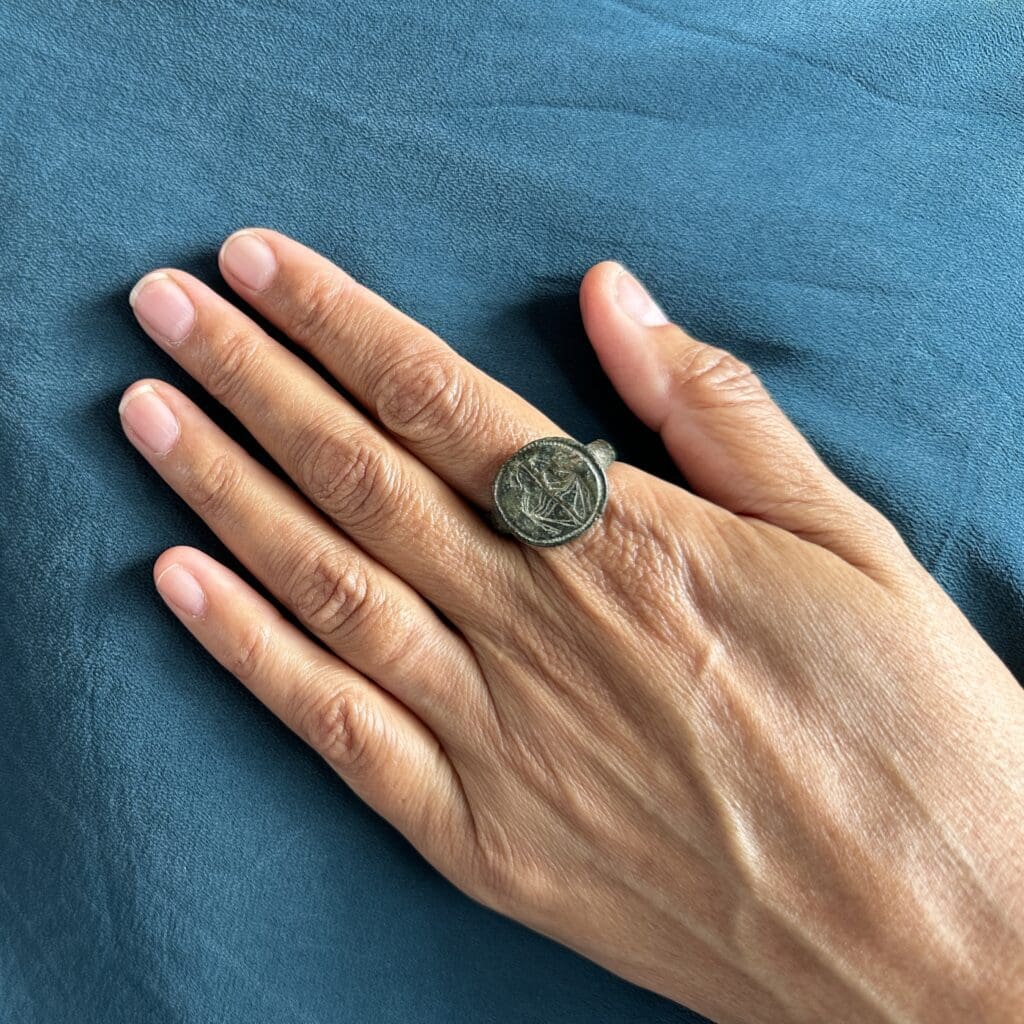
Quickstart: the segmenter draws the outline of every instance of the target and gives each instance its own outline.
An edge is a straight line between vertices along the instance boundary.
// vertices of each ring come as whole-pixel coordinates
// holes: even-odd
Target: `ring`
[[[615,449],[606,441],[596,440],[587,445],[568,437],[546,437],[532,441],[518,450],[503,463],[496,474],[492,491],[494,506],[493,519],[496,528],[531,546],[550,547],[559,545],[578,537],[591,527],[605,510],[608,494],[607,469],[616,458]]]

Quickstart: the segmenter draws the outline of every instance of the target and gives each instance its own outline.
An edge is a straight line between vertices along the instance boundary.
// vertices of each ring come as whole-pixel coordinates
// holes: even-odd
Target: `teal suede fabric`
[[[276,227],[323,251],[583,438],[609,437],[627,460],[669,474],[657,440],[635,425],[601,375],[581,330],[574,293],[586,267],[609,256],[632,265],[675,319],[750,362],[839,474],[895,520],[917,552],[1015,672],[1022,668],[1021,351],[1024,152],[1024,24],[1018,3],[648,0],[498,4],[404,0],[48,3],[9,0],[0,11],[0,1019],[9,1024],[179,1022],[565,1024],[692,1021],[693,1016],[468,901],[440,878],[199,649],[153,594],[149,566],[164,547],[183,542],[225,554],[195,517],[178,504],[122,437],[115,412],[121,389],[139,376],[161,376],[212,405],[135,326],[125,299],[132,281],[154,265],[179,265],[220,287],[214,253],[227,232],[250,223]]]

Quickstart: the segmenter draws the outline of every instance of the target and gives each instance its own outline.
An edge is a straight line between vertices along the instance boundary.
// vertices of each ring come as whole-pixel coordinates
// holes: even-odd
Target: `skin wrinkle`
[[[767,910],[772,921],[812,960],[825,968],[831,967],[840,978],[870,1006],[884,1011],[885,1007],[879,1001],[877,996],[843,958],[829,953],[828,948],[816,941],[816,937],[807,933],[801,922],[793,919],[790,914],[781,911],[778,906],[766,907],[763,901],[755,895],[750,900],[754,917],[760,917]],[[746,948],[749,944],[735,937],[743,933],[743,925],[735,923],[746,921],[750,915],[749,907],[745,913],[741,907],[732,927],[733,941],[736,947],[746,952],[743,960],[757,964],[757,958],[754,951]],[[753,850],[757,844],[755,839],[748,837],[756,830],[745,828],[740,816],[733,819],[734,843],[736,850]],[[769,983],[773,980],[770,973],[765,975],[755,971],[754,976]],[[777,993],[785,1000],[785,993]],[[753,855],[746,853],[747,860]]]
[[[611,880],[618,881],[624,880],[630,883],[641,898],[641,902],[648,902],[650,898],[650,893],[644,891],[639,882],[633,883],[631,873],[623,874],[622,865],[606,856],[597,854],[594,846],[582,846],[581,851],[587,864]],[[690,922],[687,927],[693,934],[713,937],[713,933]],[[590,826],[586,815],[578,815],[578,823]],[[551,794],[541,790],[540,794],[546,803]],[[695,855],[700,857],[704,856],[694,849]]]
[[[970,870],[975,879],[980,880],[976,865],[968,858],[964,857],[961,844],[952,842],[945,824],[931,815],[910,783],[910,778],[899,761],[884,750],[875,748],[872,752],[873,764],[876,770],[884,774],[893,786],[897,788],[907,803],[901,812],[908,815],[912,812],[916,815],[917,832],[928,833],[938,830],[937,838],[942,842],[951,857]]]
[[[970,898],[963,901],[976,910],[981,906],[994,913],[996,919],[1008,925],[1013,922],[1003,898],[992,889],[976,860],[970,853],[962,840],[957,839],[950,829],[948,823],[933,813],[917,792],[906,772],[898,761],[883,750],[875,751],[876,762],[889,778],[898,784],[904,798],[917,816],[919,834],[929,837],[929,842],[934,846],[937,840],[946,860],[966,870],[947,872],[950,876],[958,879],[961,886],[968,885],[971,889]],[[1020,926],[1008,929],[1018,935],[1022,934]]]
[[[858,988],[870,1004],[882,1009],[876,995],[866,986],[860,984],[859,977],[853,965],[838,958],[829,959],[824,951],[827,947],[821,944],[816,937],[807,933],[801,920],[793,916],[784,902],[764,903],[763,894],[775,892],[777,883],[764,880],[771,877],[766,867],[759,867],[765,860],[757,836],[764,834],[764,829],[755,824],[750,823],[738,804],[728,798],[718,802],[724,844],[733,851],[731,859],[735,870],[746,881],[742,889],[753,894],[755,913],[769,912],[773,920],[785,930],[809,955],[822,964],[842,969],[842,975],[852,985]],[[758,735],[762,737],[759,747],[762,756],[770,756],[774,762],[771,770],[761,773],[770,778],[785,778],[789,771],[788,762],[772,751],[771,732],[752,729],[752,719],[748,717],[742,732],[747,737]],[[709,768],[704,775],[709,778],[720,778],[720,773]],[[708,789],[713,793],[717,785],[711,783]],[[732,703],[731,708],[736,709],[744,705]],[[704,746],[698,742],[698,750]]]
[[[890,736],[893,742],[876,752],[877,765],[891,778],[898,781],[906,799],[913,801],[918,810],[924,813],[924,807],[914,788],[907,784],[907,780],[915,776],[918,765],[908,762],[910,746],[905,743],[895,742],[900,733],[890,727]],[[891,721],[898,721],[904,716],[902,706],[904,698],[901,692],[893,692],[892,717],[883,718],[882,729]],[[932,816],[929,819],[933,827],[940,830],[940,835],[946,843],[951,843],[948,827],[944,822]],[[964,866],[969,867],[972,875],[980,880],[984,874],[971,859],[965,858],[963,862]],[[922,735],[921,740],[927,745],[930,741],[930,737]],[[856,728],[856,720],[852,719],[852,727]],[[965,856],[965,851],[961,850],[961,856]]]
[[[784,919],[779,919],[784,921],[786,927],[790,930],[793,935],[810,953],[815,954],[816,950],[812,940],[805,936],[795,924]],[[733,822],[732,826],[734,835],[738,838],[744,832]],[[877,1000],[872,997],[871,1001],[877,1004]],[[845,973],[850,976],[849,969]]]
[[[653,904],[659,911],[684,922],[691,931],[714,944],[719,953],[728,952],[727,948],[715,940],[711,926],[699,924],[699,919],[689,912],[690,903],[680,907],[677,890],[678,878],[672,874],[666,877],[658,892],[652,893],[650,887],[652,875],[644,870],[642,861],[632,865],[625,848],[617,851],[622,856],[616,856],[616,844],[607,847],[607,855],[601,859],[602,869],[611,880],[621,880],[628,883],[642,903]],[[694,819],[683,825],[663,817],[663,808],[656,805],[650,808],[655,813],[642,817],[643,827],[649,831],[653,822],[658,830],[657,835],[672,844],[680,843],[694,858],[703,863],[711,874],[720,874],[720,865],[711,860],[694,837]],[[605,761],[598,765],[599,773],[613,784],[625,781],[627,789],[634,794],[640,789],[638,776],[629,773],[624,760],[617,772],[609,765],[618,763]],[[661,858],[652,852],[650,856],[657,868],[662,869]],[[621,843],[627,844],[624,834]]]
[[[847,961],[845,965],[845,972],[851,979],[861,976],[857,965]],[[781,914],[778,919],[786,922],[791,932],[797,934],[794,929],[799,926],[786,914]],[[809,949],[817,949],[820,944],[816,945],[816,937],[807,938],[802,939]],[[782,777],[786,770],[785,762],[781,762],[772,774]],[[836,819],[828,815],[819,815],[819,820],[826,822]],[[891,831],[888,835],[888,842],[892,843]],[[752,834],[758,831],[757,829],[747,830]],[[907,877],[913,877],[913,872],[907,872]],[[840,815],[837,820],[841,820],[846,816]],[[940,922],[936,919],[936,926]]]
[[[553,568],[563,590],[575,605],[586,607],[597,620],[608,622],[621,621],[625,609],[632,607],[632,619],[639,622],[657,639],[674,641],[680,632],[680,611],[691,610],[699,617],[698,580],[705,581],[708,574],[700,572],[701,562],[699,552],[684,549],[673,537],[669,544],[661,540],[671,534],[652,516],[644,523],[633,523],[616,511],[625,503],[642,496],[628,492],[619,497],[601,527],[602,533],[596,542],[599,550],[606,548],[609,536],[632,565],[624,581],[612,575],[608,568],[609,560],[588,555],[594,549],[588,546],[572,558],[564,559],[556,553],[545,563]],[[679,594],[679,600],[674,606],[676,614],[670,624],[664,617],[658,597],[666,593]],[[580,558],[586,559],[592,578],[579,576],[578,563]],[[686,615],[681,625],[685,628],[690,624]]]
[[[738,829],[737,828],[736,833],[737,837],[742,834],[742,831]],[[735,828],[735,825],[734,826]],[[806,942],[805,943],[806,945]]]
[[[616,773],[613,766],[624,762],[613,757],[602,763],[602,774],[619,782],[628,775],[624,768]],[[592,703],[579,704],[577,695],[570,691],[565,691],[565,696],[569,698],[569,706],[578,707],[590,712],[594,711]],[[542,766],[542,776],[554,779],[560,778],[559,774],[548,764],[546,759],[536,763]],[[588,728],[594,731],[600,731],[602,718],[600,715],[592,716],[588,724]],[[560,786],[565,802],[570,805],[575,801],[571,791],[564,792],[564,787]],[[578,815],[578,821],[581,826],[586,822],[586,815]],[[629,703],[624,703],[621,710],[629,713],[630,709]],[[580,648],[580,654],[589,654],[589,648]],[[539,664],[550,667],[545,658],[540,660]],[[570,667],[576,660],[571,656],[567,662]],[[513,659],[512,663],[518,667],[518,659]],[[551,714],[548,718],[557,719],[557,715]],[[537,757],[534,752],[531,757]],[[633,786],[634,790],[640,787]]]

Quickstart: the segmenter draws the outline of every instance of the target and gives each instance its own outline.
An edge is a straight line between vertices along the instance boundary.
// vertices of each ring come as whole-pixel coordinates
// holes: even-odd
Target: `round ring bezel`
[[[520,541],[533,547],[555,547],[575,539],[590,529],[604,512],[608,497],[608,484],[606,472],[586,445],[570,437],[555,436],[539,438],[527,443],[506,459],[499,469],[492,485],[492,499],[495,512],[505,530]],[[598,497],[591,514],[582,524],[570,531],[551,539],[534,539],[523,534],[506,516],[502,507],[500,495],[504,478],[510,465],[514,465],[517,458],[544,448],[569,448],[584,459],[597,485]]]

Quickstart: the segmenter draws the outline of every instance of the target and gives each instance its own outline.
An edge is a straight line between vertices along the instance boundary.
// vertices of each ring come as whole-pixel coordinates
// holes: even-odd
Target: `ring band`
[[[546,437],[529,442],[506,460],[496,474],[492,491],[494,507],[493,520],[496,528],[531,546],[550,547],[565,543],[581,535],[595,523],[605,509],[608,493],[607,469],[615,459],[615,449],[605,440],[596,440],[587,445],[568,437]]]

